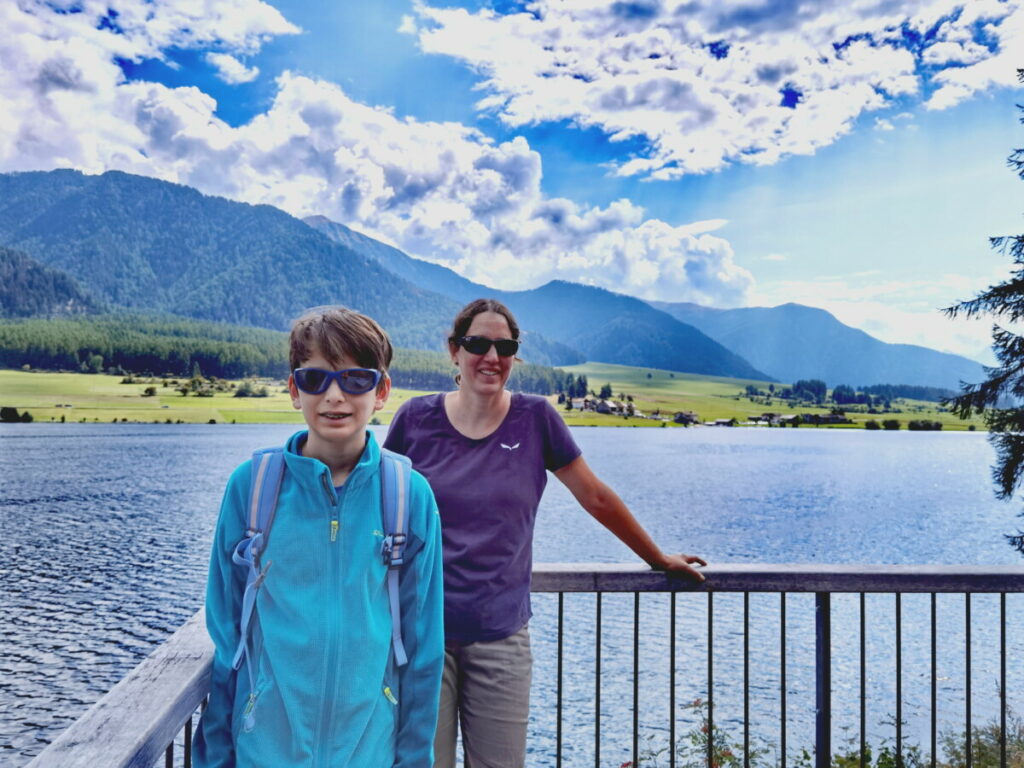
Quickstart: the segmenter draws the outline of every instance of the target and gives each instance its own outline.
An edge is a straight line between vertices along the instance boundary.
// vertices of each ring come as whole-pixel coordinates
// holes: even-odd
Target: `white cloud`
[[[991,85],[1013,85],[1024,17],[1020,2],[921,0],[882,3],[833,0],[799,4],[792,2],[694,3],[683,0],[608,3],[603,0],[535,0],[522,12],[502,16],[487,8],[478,12],[416,4],[419,23],[402,24],[427,52],[453,56],[479,71],[485,96],[478,104],[512,126],[564,120],[583,127],[598,127],[616,141],[639,137],[648,142],[646,152],[617,166],[617,173],[663,179],[712,171],[732,162],[768,164],[790,155],[810,154],[849,132],[859,115],[889,106],[897,99],[937,88],[928,101],[929,108],[948,107]],[[994,44],[995,53],[975,39],[979,27]],[[908,42],[907,31],[930,41],[923,49]]]
[[[117,30],[101,27],[107,5],[63,15],[42,4],[0,4],[0,113],[0,171],[73,167],[92,172],[118,169],[187,184],[203,191],[253,203],[270,203],[297,215],[322,214],[393,243],[415,255],[449,264],[473,279],[510,288],[526,288],[556,277],[594,284],[644,297],[729,305],[741,304],[753,283],[750,273],[736,264],[728,241],[712,233],[725,223],[714,219],[676,227],[646,216],[642,209],[625,199],[600,208],[542,195],[540,157],[521,137],[499,144],[477,131],[456,123],[421,122],[351,100],[337,85],[290,73],[281,74],[271,106],[244,125],[232,128],[216,116],[216,102],[197,88],[170,88],[154,82],[126,81],[114,58],[161,58],[164,46],[213,47],[232,56],[251,55],[269,37],[297,30],[260,0],[207,0],[203,13],[186,14],[170,3],[115,2]],[[144,8],[152,8],[152,23],[141,24]]]
[[[229,54],[211,52],[206,54],[206,59],[217,71],[218,77],[226,83],[235,84],[250,82],[258,77],[259,73],[258,67],[247,67],[235,57]]]
[[[875,130],[888,132],[894,130],[894,125],[890,120],[882,118],[876,118],[874,124]]]
[[[770,253],[762,257],[764,261],[781,262],[787,261],[788,257],[784,254],[776,253]]]

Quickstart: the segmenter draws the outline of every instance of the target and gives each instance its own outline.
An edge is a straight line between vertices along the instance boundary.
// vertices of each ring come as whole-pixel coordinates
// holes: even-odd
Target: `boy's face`
[[[324,393],[310,394],[299,389],[291,374],[288,384],[294,408],[301,410],[309,429],[308,447],[317,454],[322,448],[334,452],[348,447],[361,449],[364,432],[374,412],[380,410],[386,402],[390,391],[390,380],[384,376],[377,387],[365,393],[355,395],[342,391],[337,381],[333,379]],[[321,353],[317,352],[303,363],[301,367],[314,367],[331,371],[361,367],[346,355],[335,365],[326,360]]]

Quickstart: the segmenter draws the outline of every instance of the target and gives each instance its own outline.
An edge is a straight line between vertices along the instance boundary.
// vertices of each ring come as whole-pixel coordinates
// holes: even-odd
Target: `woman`
[[[518,351],[520,330],[511,312],[497,300],[479,299],[465,306],[455,319],[447,346],[458,371],[456,391],[414,398],[401,405],[392,423],[384,446],[411,457],[414,467],[428,478],[436,496],[442,520],[444,570],[446,655],[435,749],[435,768],[454,767],[457,726],[461,723],[466,768],[519,768],[524,765],[532,661],[528,631],[534,520],[550,469],[585,509],[654,568],[683,572],[696,580],[704,580],[693,564],[707,564],[697,556],[664,554],[627,509],[622,500],[589,469],[563,420],[545,398],[513,393],[505,389]]]

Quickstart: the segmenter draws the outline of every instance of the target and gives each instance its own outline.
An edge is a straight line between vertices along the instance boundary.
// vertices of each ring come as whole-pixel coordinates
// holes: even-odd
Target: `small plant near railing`
[[[706,700],[697,699],[683,708],[696,715],[697,723],[677,740],[675,762],[676,768],[707,768],[709,735],[712,739],[712,768],[744,768],[742,743],[732,740],[728,733],[718,725],[709,726],[708,707]],[[632,760],[623,763],[617,768],[667,768],[670,764],[669,745],[655,748],[651,743],[654,739],[664,740],[664,734],[650,734],[645,738],[649,745],[639,752],[635,767]],[[772,746],[752,748],[749,753],[749,764],[754,768],[767,768],[770,764],[764,759],[774,750]]]
[[[677,741],[675,765],[679,768],[707,768],[708,732],[707,703],[699,699],[686,707],[698,716],[698,723]],[[918,745],[904,741],[901,755],[897,750],[893,739],[883,738],[877,748],[867,745],[862,763],[869,768],[931,768],[931,756]],[[998,721],[971,728],[971,746],[972,768],[1000,768],[1001,729]],[[713,731],[714,743],[711,768],[744,768],[742,745],[723,729],[715,724]],[[935,768],[966,768],[966,743],[965,732],[943,732],[939,737],[941,759],[936,760]],[[670,765],[668,745],[658,746],[653,742],[664,742],[664,734],[650,734],[645,737],[646,745],[639,753],[635,766],[632,760],[622,763],[616,768],[666,768]],[[1012,711],[1007,712],[1006,768],[1024,768],[1024,720]],[[850,736],[844,740],[844,747],[832,755],[831,768],[861,768],[862,760],[858,737]],[[749,760],[750,768],[780,768],[781,763],[776,746],[771,743],[750,749]],[[814,751],[803,747],[796,757],[787,763],[794,768],[815,768]],[[882,724],[895,727],[892,719]]]
[[[992,722],[983,726],[976,726],[971,729],[971,755],[973,768],[1000,768],[1000,752],[1001,730],[998,722]],[[1024,720],[1012,712],[1007,712],[1006,768],[1024,768]],[[937,764],[937,768],[966,768],[966,745],[963,733],[955,735],[947,733],[941,736],[942,750],[945,754],[946,760]]]

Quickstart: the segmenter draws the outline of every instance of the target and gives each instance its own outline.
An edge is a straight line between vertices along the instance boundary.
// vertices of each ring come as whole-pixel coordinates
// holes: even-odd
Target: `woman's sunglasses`
[[[493,344],[498,355],[502,357],[510,357],[516,355],[519,348],[519,341],[514,339],[493,339],[481,336],[461,336],[453,339],[454,343],[460,346],[468,352],[475,355],[486,355]]]
[[[308,367],[295,369],[293,373],[295,384],[302,391],[308,394],[319,394],[327,390],[332,380],[336,381],[343,392],[354,395],[363,394],[375,388],[381,379],[381,372],[377,370],[361,368],[354,368],[332,371],[319,368]]]

